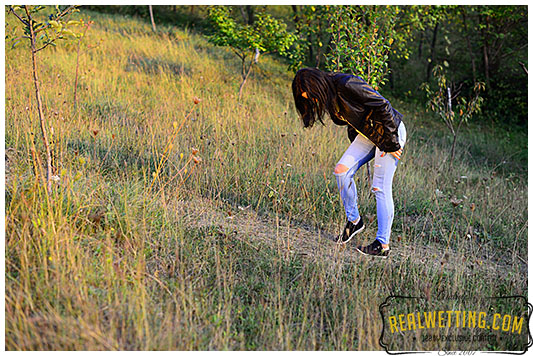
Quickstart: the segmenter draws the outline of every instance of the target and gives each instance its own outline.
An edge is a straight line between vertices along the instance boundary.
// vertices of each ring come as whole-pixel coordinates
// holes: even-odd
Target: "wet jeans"
[[[394,205],[392,193],[392,188],[393,178],[398,162],[396,158],[387,152],[382,158],[382,151],[378,148],[367,138],[360,134],[358,134],[341,158],[337,164],[342,164],[348,168],[348,171],[341,173],[334,173],[340,194],[348,220],[352,221],[356,221],[360,216],[357,205],[357,191],[353,177],[358,169],[373,158],[375,158],[372,191],[375,194],[377,206],[377,217],[378,229],[376,239],[384,244],[388,244],[389,242],[394,214]],[[403,149],[406,139],[406,131],[404,123],[402,121],[398,129],[398,131],[400,145]]]

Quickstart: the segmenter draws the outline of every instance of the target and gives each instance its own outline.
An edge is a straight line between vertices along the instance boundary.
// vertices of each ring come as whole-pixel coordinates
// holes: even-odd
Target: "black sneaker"
[[[359,246],[357,248],[358,251],[363,254],[366,255],[374,256],[382,258],[386,258],[389,256],[390,252],[390,248],[384,249],[383,250],[382,243],[377,240],[373,240],[375,241],[371,244],[365,247]]]
[[[347,221],[346,225],[343,231],[342,236],[340,236],[338,243],[343,244],[344,244],[350,241],[357,233],[361,232],[364,228],[365,227],[363,221],[361,216],[356,224],[350,221]]]

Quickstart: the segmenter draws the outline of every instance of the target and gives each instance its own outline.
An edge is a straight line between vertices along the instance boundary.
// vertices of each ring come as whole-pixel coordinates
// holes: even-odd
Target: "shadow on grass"
[[[102,169],[103,176],[112,175],[116,175],[120,176],[124,169],[140,171],[155,171],[158,159],[144,150],[139,151],[137,147],[124,145],[120,146],[106,145],[98,143],[92,138],[91,141],[81,138],[77,138],[67,141],[67,149],[75,155],[79,157],[83,157],[87,158]]]
[[[190,67],[183,63],[177,63],[155,57],[150,57],[134,55],[131,55],[129,59],[128,58],[128,63],[125,69],[127,71],[136,71],[143,72],[147,74],[154,75],[161,74],[166,72],[178,76],[187,76],[191,75],[192,71]]]
[[[192,29],[200,33],[205,34],[209,31],[210,27],[209,23],[206,19],[206,10],[207,6],[200,6],[166,5],[161,6],[153,6],[153,14],[157,29],[165,31],[169,29],[165,27],[174,27]],[[85,5],[81,8],[87,10],[107,14],[112,14],[132,17],[151,25],[149,10],[148,6],[101,6]]]

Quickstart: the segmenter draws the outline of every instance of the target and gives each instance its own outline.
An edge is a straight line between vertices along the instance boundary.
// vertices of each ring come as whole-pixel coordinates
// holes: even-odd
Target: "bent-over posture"
[[[389,244],[394,213],[392,190],[393,177],[406,140],[406,129],[402,120],[403,116],[391,106],[389,102],[360,77],[349,74],[324,72],[313,68],[305,68],[298,71],[292,83],[293,94],[296,106],[305,127],[310,127],[318,120],[323,123],[322,119],[326,111],[335,124],[347,126],[348,136],[351,143],[335,167],[334,173],[341,198],[345,209],[347,220],[346,225],[339,239],[339,243],[347,243],[365,227],[357,205],[357,190],[353,177],[357,170],[371,159],[375,158],[372,191],[376,196],[378,228],[375,241],[367,246],[358,246],[357,249],[363,254],[387,258],[390,252]]]

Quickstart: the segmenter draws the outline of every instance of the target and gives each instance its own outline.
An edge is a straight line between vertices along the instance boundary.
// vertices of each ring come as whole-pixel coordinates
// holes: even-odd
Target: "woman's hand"
[[[390,152],[391,156],[392,154],[396,159],[400,160],[401,158],[401,157],[403,150],[401,147],[400,149],[394,152]],[[387,153],[385,152],[383,152],[381,156],[382,157]]]
[[[401,157],[403,150],[401,147],[398,151],[390,153],[393,155],[393,156],[399,160],[401,159]]]

